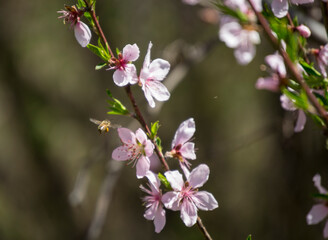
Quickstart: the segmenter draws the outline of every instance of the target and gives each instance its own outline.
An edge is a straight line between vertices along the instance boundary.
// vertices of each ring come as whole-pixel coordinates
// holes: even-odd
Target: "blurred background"
[[[107,118],[120,125],[138,128],[138,124],[127,117],[106,116],[108,109],[106,90],[107,88],[132,111],[123,89],[114,86],[111,71],[95,71],[94,66],[100,62],[88,49],[79,47],[72,30],[59,19],[56,11],[63,9],[65,4],[74,5],[74,1],[11,0],[3,2],[0,9],[0,23],[2,27],[0,41],[0,239],[8,240],[77,239],[204,239],[196,225],[190,228],[185,227],[177,212],[167,212],[167,224],[160,234],[155,234],[153,223],[143,217],[144,209],[141,199],[144,195],[139,189],[139,184],[145,184],[145,180],[136,180],[135,169],[122,163],[112,163],[111,151],[120,145],[116,131],[112,130],[107,134],[99,134],[96,126],[89,121],[90,117],[103,120]],[[214,239],[245,239],[250,234],[260,240],[322,239],[323,223],[307,227],[305,218],[313,203],[312,194],[317,192],[312,183],[312,178],[317,172],[323,176],[323,185],[328,186],[328,166],[325,139],[319,128],[309,120],[303,132],[293,135],[294,114],[284,112],[281,108],[278,94],[256,90],[254,85],[258,77],[267,75],[259,69],[265,55],[273,53],[273,49],[264,36],[255,59],[247,66],[238,66],[232,52],[218,40],[218,24],[210,24],[201,20],[200,15],[204,19],[203,7],[184,5],[180,0],[106,1],[97,1],[97,12],[103,29],[112,47],[121,49],[127,44],[137,43],[141,51],[140,59],[135,63],[140,70],[149,41],[153,42],[152,58],[164,58],[170,61],[175,76],[169,75],[166,83],[172,88],[170,100],[154,111],[150,111],[139,86],[132,87],[138,103],[144,112],[148,123],[160,120],[161,127],[159,133],[163,143],[164,151],[169,149],[174,134],[181,122],[191,117],[195,118],[196,126],[195,142],[197,149],[197,160],[192,162],[194,167],[201,163],[209,164],[211,171],[210,177],[203,189],[214,194],[220,206],[215,211],[198,213]],[[169,160],[170,166],[176,166],[175,160]]]

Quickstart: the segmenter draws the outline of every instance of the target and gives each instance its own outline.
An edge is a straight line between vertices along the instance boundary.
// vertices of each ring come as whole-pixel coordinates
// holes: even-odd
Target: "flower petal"
[[[161,101],[165,101],[169,99],[170,98],[170,94],[166,87],[160,82],[155,80],[150,80],[146,81],[147,88],[148,88],[151,94],[156,100]]]
[[[251,62],[255,55],[256,51],[255,46],[248,40],[244,39],[245,41],[239,46],[235,49],[234,54],[235,57],[237,61],[240,65],[246,65],[250,62]]]
[[[183,221],[187,227],[191,227],[192,226],[196,223],[197,219],[197,208],[194,203],[188,200],[189,199],[184,199],[181,206],[181,211],[180,216]]]
[[[136,144],[136,139],[135,135],[130,129],[126,128],[118,128],[118,134],[122,142],[126,144]]]
[[[306,121],[306,116],[303,110],[299,110],[298,112],[298,116],[296,124],[294,130],[296,132],[301,132],[304,128]]]
[[[150,166],[150,162],[149,158],[142,155],[138,160],[137,164],[136,165],[136,175],[138,179],[142,178],[146,175],[149,170]]]
[[[321,178],[320,174],[316,174],[313,178],[314,185],[318,190],[321,194],[327,194],[328,192],[321,184]]]
[[[121,146],[117,148],[112,152],[112,157],[114,160],[121,161],[125,161],[131,159],[132,155],[131,150],[130,152],[127,146]]]
[[[183,144],[180,150],[181,155],[184,157],[184,158],[193,160],[196,159],[196,155],[194,149],[195,144],[191,142],[186,142],[188,143]]]
[[[317,204],[312,207],[306,218],[307,220],[307,224],[310,225],[316,224],[323,220],[328,214],[328,207],[323,204]]]
[[[225,42],[226,46],[230,48],[236,48],[240,43],[240,34],[242,30],[242,28],[240,24],[234,19],[230,17],[222,17],[223,21],[220,21],[224,24],[221,24],[219,32],[219,37],[221,41]]]
[[[149,66],[149,78],[150,78],[154,80],[162,81],[165,78],[168,73],[170,69],[170,65],[168,61],[161,59],[156,59],[152,61]]]
[[[144,151],[146,156],[148,157],[152,156],[154,151],[152,150],[154,150],[154,146],[152,142],[150,141],[152,140],[147,140],[145,144],[144,145]]]
[[[288,9],[288,1],[286,0],[273,0],[272,3],[271,7],[273,12],[276,17],[281,18],[287,15]]]
[[[291,0],[292,3],[298,5],[299,4],[303,4],[312,3],[315,1],[313,0]]]
[[[152,204],[145,212],[143,216],[148,220],[154,220],[157,209],[157,205],[159,204]]]
[[[162,197],[162,202],[167,209],[172,209],[170,210],[176,211],[180,209],[179,204],[179,199],[180,201],[179,194],[181,193],[177,192],[172,191],[165,193]]]
[[[174,138],[172,142],[172,149],[176,146],[180,144],[183,144],[189,140],[194,134],[196,129],[195,128],[195,123],[193,118],[190,118],[181,123],[175,134]]]
[[[258,79],[255,85],[255,88],[261,90],[267,90],[271,91],[276,92],[280,89],[279,86],[279,80],[277,75],[272,75],[271,77],[261,78]]]
[[[192,170],[189,177],[187,181],[189,182],[190,186],[194,187],[192,188],[197,188],[202,187],[207,180],[208,180],[210,171],[208,166],[205,164],[200,164],[199,166]]]
[[[151,52],[152,44],[153,43],[149,42],[147,53],[144,60],[143,67],[144,68],[149,68],[150,62],[150,56]]]
[[[157,233],[162,232],[160,231],[164,228],[166,221],[165,210],[163,208],[161,204],[160,204],[157,209],[154,220],[155,232]]]
[[[130,83],[133,84],[137,83],[138,81],[137,73],[135,65],[131,64],[126,64],[125,68],[124,70],[120,69],[118,69],[114,72],[113,77],[114,83],[118,86],[123,87],[121,86],[125,86]]]
[[[144,131],[140,128],[136,131],[136,135],[135,133],[137,140],[140,142],[138,143],[145,144],[147,140],[147,136]]]
[[[156,174],[150,171],[149,170],[146,174],[146,176],[150,184],[151,189],[153,193],[159,193],[160,191],[159,189],[160,185],[160,181]]]
[[[276,54],[269,55],[265,57],[265,60],[266,62],[273,71],[277,73],[282,77],[285,77],[286,75],[286,70],[285,65],[283,59],[279,53],[274,53]]]
[[[132,44],[134,45],[129,44],[127,45],[123,48],[123,59],[127,61],[128,62],[132,61],[136,61],[139,57],[140,51],[137,45],[138,44]]]
[[[149,89],[149,88],[144,85],[143,84],[142,90],[144,91],[145,97],[148,102],[150,106],[150,107],[154,108],[155,107],[155,103],[151,93]]]
[[[80,21],[79,21],[75,24],[74,29],[74,31],[75,37],[78,42],[82,47],[86,47],[89,43],[91,39],[91,32],[88,26],[84,23]]]
[[[206,211],[212,210],[218,207],[218,204],[216,200],[212,194],[206,191],[199,191],[195,193],[192,198],[198,209],[200,209]]]
[[[183,178],[181,174],[180,174],[178,170],[173,170],[175,171],[168,171],[164,173],[165,176],[169,182],[171,186],[174,190],[180,191],[182,188],[184,184]]]

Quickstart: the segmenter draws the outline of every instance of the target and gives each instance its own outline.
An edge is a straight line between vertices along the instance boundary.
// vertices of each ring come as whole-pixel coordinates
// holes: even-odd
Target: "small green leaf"
[[[326,126],[324,120],[320,117],[318,115],[310,114],[309,115],[313,120],[315,123],[321,127],[322,127]]]
[[[299,62],[307,74],[313,76],[321,77],[321,73],[316,70],[313,66],[314,65],[310,65],[307,63],[306,63],[302,58]]]
[[[88,43],[87,48],[90,50],[99,57],[105,61],[109,62],[108,61],[110,60],[110,56],[108,55],[106,51],[105,51],[101,48],[91,44],[89,44]]]
[[[283,94],[285,94],[294,104],[297,108],[300,108],[306,110],[308,109],[308,102],[306,94],[302,91],[301,92],[301,93],[294,92],[290,91],[286,88],[283,88],[282,90]]]
[[[77,6],[80,8],[86,7],[86,5],[84,1],[82,0],[78,0]]]
[[[108,63],[104,62],[106,63],[100,63],[96,65],[95,70],[99,70],[108,65]]]
[[[154,139],[154,138],[157,134],[159,127],[160,127],[159,122],[159,121],[154,122],[156,123],[151,123],[151,134],[150,138],[153,139]]]
[[[158,177],[162,184],[169,190],[170,190],[172,189],[170,184],[164,175],[160,173],[158,173]]]
[[[161,152],[162,152],[161,139],[158,137],[156,137],[155,140],[155,142],[158,147],[160,151]]]
[[[317,193],[312,195],[314,196],[312,197],[319,199],[328,201],[328,194],[323,194]]]
[[[116,54],[119,55],[120,53],[120,51],[117,47],[116,49]]]
[[[251,233],[247,238],[247,240],[252,240],[252,238]]]
[[[109,109],[110,111],[106,113],[108,114],[113,115],[127,115],[131,114],[129,112],[123,104],[117,99],[112,96],[111,92],[107,89],[106,92],[108,95],[112,100],[108,100],[107,102],[108,102],[110,106]]]

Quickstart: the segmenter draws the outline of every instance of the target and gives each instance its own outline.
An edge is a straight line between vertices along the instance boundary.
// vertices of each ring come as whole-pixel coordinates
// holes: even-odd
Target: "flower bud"
[[[310,37],[311,33],[310,29],[306,26],[302,24],[298,26],[297,25],[296,30],[299,31],[300,35],[304,37],[305,38],[306,38]]]
[[[76,21],[78,22],[74,25],[74,31],[76,39],[78,42],[82,47],[86,47],[89,43],[91,39],[91,32],[88,26],[84,23],[80,21]]]

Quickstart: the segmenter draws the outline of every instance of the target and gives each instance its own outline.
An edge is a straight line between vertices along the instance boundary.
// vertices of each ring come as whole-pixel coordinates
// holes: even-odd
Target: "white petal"
[[[159,205],[159,207],[157,209],[156,214],[154,219],[155,231],[157,233],[161,232],[161,231],[164,227],[166,222],[165,211],[162,206],[163,205]]]
[[[183,200],[181,207],[181,211],[180,216],[183,221],[187,227],[191,227],[192,226],[196,223],[197,219],[197,208],[193,203],[186,199]]]
[[[307,224],[309,225],[316,224],[323,220],[328,214],[328,207],[323,204],[317,204],[312,207],[306,218],[307,220]]]
[[[144,68],[149,68],[150,62],[150,56],[151,52],[152,44],[153,43],[149,42],[147,53],[144,60],[143,67]]]
[[[288,1],[286,0],[273,0],[272,3],[271,7],[273,12],[276,17],[280,18],[285,17],[288,11]]]
[[[149,170],[150,166],[150,161],[148,157],[142,156],[138,159],[138,161],[136,165],[136,175],[138,179],[142,178],[146,175]]]
[[[304,128],[306,121],[306,116],[303,110],[299,110],[298,112],[298,116],[296,124],[294,130],[296,132],[301,132]]]
[[[321,184],[321,178],[320,174],[316,174],[313,178],[314,185],[318,190],[321,194],[327,194],[328,192]]]
[[[196,159],[196,155],[194,150],[194,146],[195,144],[191,142],[186,142],[188,143],[183,144],[180,150],[181,155],[184,157],[184,158],[193,160]]]
[[[216,200],[212,194],[206,191],[199,191],[195,193],[192,198],[193,198],[194,202],[198,208],[199,209],[206,211],[212,210],[218,207],[218,204]]]
[[[156,100],[161,101],[166,101],[170,98],[170,94],[166,87],[160,82],[158,81],[148,81],[146,82],[147,86],[146,87],[148,88],[151,94]]]
[[[179,171],[175,170],[173,171],[168,171],[164,173],[165,176],[173,189],[179,191],[181,190],[184,184],[183,178]]]
[[[221,41],[225,42],[226,46],[230,48],[235,48],[238,46],[239,46],[241,40],[240,38],[240,34],[242,30],[241,25],[237,22],[235,20],[231,20],[233,21],[222,24],[221,25],[219,32],[219,37]]]
[[[157,209],[156,206],[157,208],[157,204],[152,204],[145,212],[144,217],[148,220],[154,220]]]
[[[137,140],[140,142],[138,143],[145,144],[148,138],[147,137],[147,136],[144,131],[140,128],[136,131],[136,135],[135,133]]]
[[[128,84],[129,83],[129,79],[127,78],[126,73],[124,70],[118,69],[114,72],[113,76],[113,80],[116,85],[122,87],[120,86],[124,86]]]
[[[137,45],[136,44],[130,45],[132,44],[130,44],[126,45],[123,49],[123,59],[127,61],[128,62],[132,61],[136,61],[139,57],[140,51]]]
[[[192,186],[194,188],[198,188],[203,186],[207,181],[208,180],[210,171],[208,166],[205,164],[200,164],[199,166],[192,170],[189,177],[187,181],[189,182],[190,186]]]
[[[172,142],[172,148],[180,144],[183,144],[189,140],[194,134],[196,129],[195,128],[195,123],[193,118],[190,118],[181,123],[175,134],[174,138]]]
[[[74,32],[76,39],[78,42],[82,47],[86,47],[89,43],[91,39],[91,32],[88,26],[84,23],[80,21],[79,21],[75,24],[74,28]]]
[[[246,65],[253,60],[254,57],[256,52],[255,46],[249,41],[245,39],[247,41],[245,41],[239,46],[235,49],[234,54],[235,57],[240,65]]]
[[[148,102],[150,106],[150,107],[154,108],[155,107],[155,103],[151,93],[148,87],[144,86],[143,86],[142,90],[144,91],[145,97]]]
[[[153,194],[155,191],[155,193],[159,193],[160,191],[159,189],[160,185],[160,181],[156,174],[152,173],[154,172],[148,171],[146,174],[146,176],[150,184],[150,186],[152,190]]]
[[[150,63],[149,68],[149,78],[160,81],[164,79],[168,73],[170,69],[170,65],[168,61],[161,59],[156,59]]]
[[[276,54],[269,55],[265,57],[265,60],[266,62],[274,72],[279,73],[281,77],[285,77],[286,75],[286,70],[285,65],[283,59],[279,53],[274,53]]]
[[[166,193],[162,196],[162,202],[166,208],[171,210],[176,211],[180,209],[179,204],[180,199],[179,196],[180,193],[178,192],[171,191]]]

